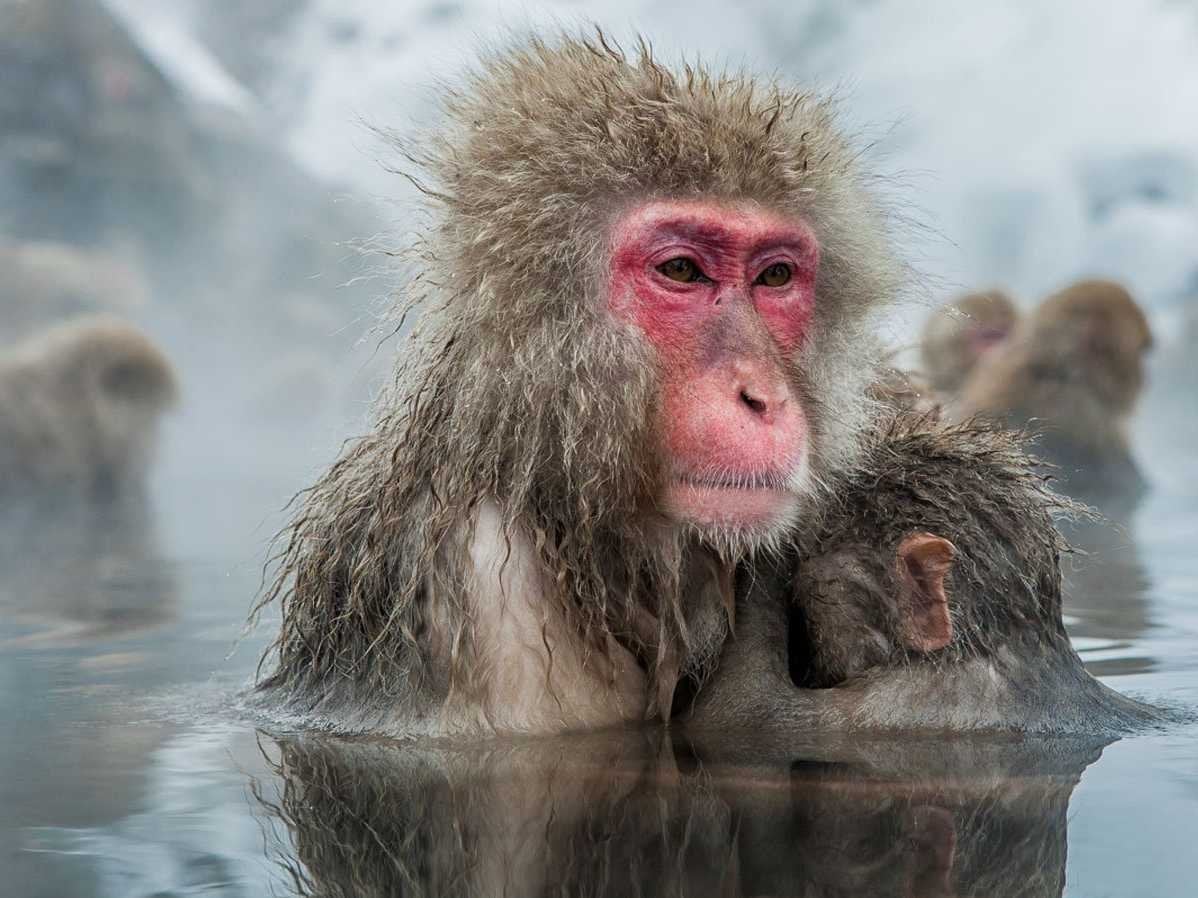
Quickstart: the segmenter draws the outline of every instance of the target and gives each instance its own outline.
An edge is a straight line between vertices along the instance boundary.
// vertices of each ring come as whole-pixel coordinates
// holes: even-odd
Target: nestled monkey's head
[[[1060,619],[1061,590],[1059,556],[1064,547],[1050,514],[1072,513],[1075,508],[1049,491],[1032,458],[1023,453],[1020,435],[976,420],[948,426],[928,417],[899,413],[866,441],[862,468],[848,479],[850,499],[825,509],[822,529],[802,542],[791,587],[795,610],[789,633],[791,674],[800,685],[823,688],[877,671],[926,662],[934,664],[1012,651],[1034,653],[1069,644]]]
[[[834,686],[878,668],[904,663],[908,657],[931,654],[948,646],[953,639],[949,579],[956,552],[952,543],[938,535],[917,531],[904,535],[896,545],[844,543],[813,559],[805,560],[794,587],[796,605],[800,610],[801,633],[791,632],[792,666],[801,685],[811,687]]]
[[[899,413],[867,448],[860,474],[850,477],[843,501],[825,509],[825,528],[798,546],[793,560],[768,573],[767,589],[789,588],[793,603],[786,628],[786,661],[792,683],[780,679],[778,646],[765,647],[770,618],[745,626],[750,650],[768,653],[745,669],[743,648],[724,654],[732,663],[718,673],[705,713],[724,722],[763,720],[762,708],[793,724],[802,721],[855,729],[1116,735],[1160,719],[1157,711],[1111,693],[1086,674],[1063,622],[1061,555],[1069,550],[1056,523],[1093,520],[1088,509],[1054,493],[1035,458],[1024,453],[1022,435],[977,419],[954,425]],[[736,696],[717,683],[722,678],[748,692],[768,678],[773,664],[776,700],[755,706],[752,715],[724,710]],[[801,697],[790,695],[790,683],[815,691]]]
[[[654,510],[721,543],[750,546],[783,532],[798,519],[804,499],[854,455],[857,434],[871,408],[864,389],[874,371],[865,315],[895,294],[905,273],[891,255],[884,219],[856,167],[857,153],[833,125],[830,103],[771,82],[687,66],[672,73],[643,46],[630,58],[600,37],[540,42],[490,58],[448,104],[449,126],[440,136],[406,150],[430,175],[423,187],[439,207],[440,229],[426,247],[447,325],[441,344],[465,374],[456,401],[489,428],[462,436],[492,443],[491,453],[514,463],[489,466],[499,495],[524,492],[519,480],[532,474],[550,478],[579,503],[579,490],[605,489],[591,498],[619,512]]]

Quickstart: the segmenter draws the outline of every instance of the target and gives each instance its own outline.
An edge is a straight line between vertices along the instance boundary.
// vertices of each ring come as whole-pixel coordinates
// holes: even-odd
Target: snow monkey
[[[927,320],[922,331],[920,344],[922,369],[932,388],[946,401],[955,398],[978,362],[1006,342],[1018,320],[1018,311],[1011,297],[999,289],[966,295],[937,309]]]
[[[280,542],[277,577],[257,607],[277,601],[283,621],[258,683],[257,700],[333,730],[418,735],[554,732],[668,718],[676,685],[701,683],[717,659],[730,624],[734,572],[813,517],[831,482],[852,463],[878,404],[867,397],[875,366],[870,317],[902,289],[907,274],[893,252],[886,211],[870,192],[857,150],[836,127],[829,102],[776,82],[689,65],[669,70],[644,46],[628,54],[599,37],[536,39],[487,57],[446,100],[443,131],[400,146],[435,220],[415,251],[420,267],[405,300],[422,318],[370,432],[353,443],[309,491]]]
[[[1145,358],[1154,341],[1145,313],[1122,285],[1106,280],[1083,280],[1047,298],[1016,329],[1004,347],[986,357],[969,377],[957,402],[949,407],[949,413],[960,420],[977,414],[1038,433],[1034,452],[1059,467],[1054,473],[1063,489],[1110,512],[1134,502],[1147,486],[1132,456],[1128,426],[1144,384]]]
[[[978,422],[947,426],[901,412],[868,438],[858,469],[840,482],[841,501],[827,505],[819,526],[800,536],[792,550],[757,568],[741,594],[735,637],[726,644],[719,668],[701,691],[688,721],[692,728],[767,730],[1008,732],[1109,737],[1164,721],[1163,712],[1115,693],[1088,674],[1070,642],[1062,618],[1061,552],[1066,548],[1050,514],[1079,515],[1081,508],[1051,493],[1015,434]]]
[[[47,494],[101,500],[142,491],[151,470],[161,418],[177,402],[179,389],[176,371],[159,346],[135,328],[115,318],[95,316],[63,322],[0,352],[0,497],[7,501],[23,494],[44,498]]]

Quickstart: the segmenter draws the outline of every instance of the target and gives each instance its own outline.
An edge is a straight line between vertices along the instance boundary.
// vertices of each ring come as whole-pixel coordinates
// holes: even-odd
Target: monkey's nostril
[[[740,396],[743,402],[754,412],[759,415],[764,414],[767,410],[767,403],[752,396],[746,391],[742,390]]]

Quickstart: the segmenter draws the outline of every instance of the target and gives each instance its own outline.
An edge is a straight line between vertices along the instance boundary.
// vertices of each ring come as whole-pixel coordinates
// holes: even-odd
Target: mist
[[[1003,286],[1025,307],[1078,276],[1117,277],[1147,308],[1160,339],[1146,411],[1193,404],[1189,350],[1198,300],[1198,41],[1198,11],[1191,5],[1137,0],[1095,12],[1084,2],[1019,3],[976,9],[941,1],[912,13],[898,2],[702,4],[622,2],[585,10],[572,3],[393,3],[280,0],[251,4],[189,0],[10,0],[5,5],[8,83],[30,88],[6,91],[0,234],[6,240],[49,240],[95,249],[135,269],[147,287],[134,308],[119,308],[160,340],[181,370],[185,401],[169,423],[157,481],[159,494],[202,494],[228,477],[275,483],[271,499],[282,499],[333,454],[342,439],[365,428],[371,403],[401,346],[388,336],[387,311],[399,278],[383,250],[403,245],[418,224],[411,185],[390,170],[397,161],[374,127],[412,134],[436,122],[436,91],[478,52],[530,27],[600,25],[618,40],[630,42],[639,30],[669,59],[698,55],[728,66],[772,70],[840,95],[843,116],[869,143],[869,152],[902,216],[902,250],[922,275],[907,308],[884,326],[894,344],[909,342],[926,308],[964,289]]]

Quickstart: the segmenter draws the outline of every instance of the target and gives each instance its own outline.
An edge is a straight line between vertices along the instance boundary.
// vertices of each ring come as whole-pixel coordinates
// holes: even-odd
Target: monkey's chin
[[[665,507],[671,517],[696,527],[700,530],[738,539],[766,539],[781,529],[787,528],[797,516],[800,500],[798,495],[786,489],[769,487],[743,487],[699,484],[691,482],[680,481],[674,483],[667,492]]]

